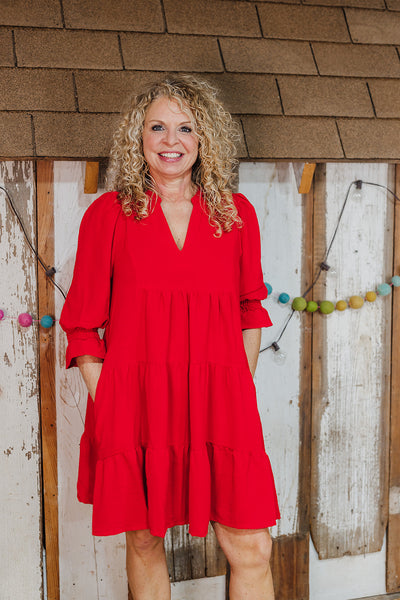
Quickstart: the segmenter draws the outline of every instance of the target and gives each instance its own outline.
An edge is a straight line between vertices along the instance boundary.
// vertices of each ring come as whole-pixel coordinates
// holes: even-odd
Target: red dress
[[[212,236],[216,229],[209,224],[200,191],[192,199],[193,207],[183,249],[179,250],[173,238],[158,197],[150,194],[152,213],[140,222],[124,215],[115,192],[102,194],[86,211],[80,226],[73,278],[60,318],[60,325],[67,334],[66,368],[76,366],[75,357],[86,354],[104,359],[94,402],[88,394],[84,434],[81,439],[77,490],[79,501],[93,504],[93,535],[111,535],[129,530],[148,529],[154,535],[164,537],[168,527],[188,523],[190,535],[206,537],[210,519],[235,528],[261,528],[274,525],[280,517],[272,472],[265,448],[255,389],[243,343],[242,329],[267,327],[272,324],[260,301],[268,296],[261,269],[260,231],[254,208],[244,196],[234,193],[234,201],[245,224],[241,230],[235,226],[219,238]],[[100,339],[97,328],[105,328],[104,337]]]

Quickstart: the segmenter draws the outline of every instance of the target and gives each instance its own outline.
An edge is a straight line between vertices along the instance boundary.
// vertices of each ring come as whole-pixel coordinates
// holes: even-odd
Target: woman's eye
[[[192,131],[192,129],[190,127],[186,126],[182,126],[181,129],[182,132],[187,133],[191,133]]]
[[[153,127],[152,125],[152,130],[155,131],[161,131],[162,129],[162,125],[154,125]]]

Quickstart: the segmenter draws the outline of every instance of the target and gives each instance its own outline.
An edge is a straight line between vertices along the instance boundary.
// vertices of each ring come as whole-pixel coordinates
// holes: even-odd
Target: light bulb
[[[357,180],[355,183],[355,188],[352,193],[352,197],[354,201],[360,201],[363,199],[362,186],[362,182],[361,180]]]
[[[279,351],[275,351],[273,356],[274,362],[278,365],[282,365],[285,363],[287,356],[287,354],[281,350],[277,350]]]
[[[273,358],[276,363],[277,364],[281,365],[285,362],[287,354],[281,350],[279,345],[277,342],[273,342],[270,346],[274,349]]]
[[[329,277],[334,278],[336,278],[338,273],[337,274],[337,269],[336,271],[335,267],[331,267],[329,271]]]

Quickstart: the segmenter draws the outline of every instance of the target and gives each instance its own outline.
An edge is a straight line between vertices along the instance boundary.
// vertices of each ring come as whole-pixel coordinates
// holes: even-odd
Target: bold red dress
[[[75,357],[86,354],[104,359],[95,399],[88,396],[85,429],[81,439],[78,481],[78,500],[93,504],[93,535],[111,535],[129,530],[148,529],[154,535],[164,537],[168,527],[188,523],[190,535],[206,537],[210,519],[235,528],[261,528],[274,525],[280,517],[272,472],[265,448],[255,389],[243,343],[242,329],[267,327],[272,324],[260,301],[268,296],[261,269],[260,231],[254,208],[244,196],[234,193],[234,200],[244,224],[241,230],[237,226],[217,239],[206,215],[200,191],[192,199],[193,206],[184,246],[180,251],[173,238],[158,197],[151,194],[151,215],[140,221],[124,215],[115,192],[102,195],[87,209],[81,222],[73,278],[60,318],[60,325],[67,334],[66,368],[76,366]],[[104,337],[100,339],[97,328],[105,328]]]

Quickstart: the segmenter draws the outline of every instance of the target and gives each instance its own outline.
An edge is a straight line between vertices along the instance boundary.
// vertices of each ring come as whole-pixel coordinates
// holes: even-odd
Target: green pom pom
[[[304,311],[307,305],[307,301],[302,297],[297,297],[293,299],[292,306],[293,310],[298,311]]]
[[[391,287],[390,285],[386,283],[382,283],[377,286],[377,291],[379,295],[384,296],[389,295],[391,292]]]
[[[307,304],[306,311],[309,312],[314,312],[318,310],[318,304],[314,301],[309,301]]]
[[[322,301],[319,308],[321,313],[326,314],[330,314],[334,311],[335,307],[333,303],[329,301]]]

